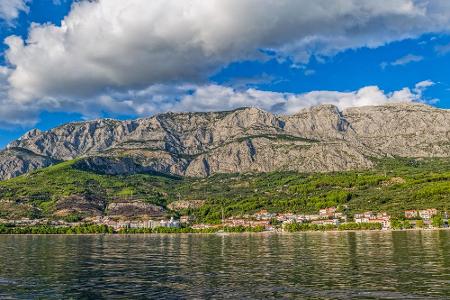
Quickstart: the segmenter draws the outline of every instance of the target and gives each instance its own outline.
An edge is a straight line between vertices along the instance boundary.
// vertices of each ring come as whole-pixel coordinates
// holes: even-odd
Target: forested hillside
[[[425,208],[431,207],[442,209],[450,208],[450,159],[386,159],[374,162],[376,166],[373,170],[326,173],[273,172],[267,173],[224,174],[203,178],[174,177],[160,174],[139,174],[123,176],[98,174],[76,168],[76,161],[65,162],[16,178],[0,182],[0,218],[40,217],[65,218],[75,215],[82,217],[109,214],[108,207],[111,203],[147,203],[162,208],[165,214],[191,214],[196,216],[198,221],[217,222],[221,217],[222,207],[226,216],[240,215],[264,209],[275,212],[314,212],[323,207],[336,206],[350,214],[359,211],[370,210],[387,211],[395,215],[406,209]]]

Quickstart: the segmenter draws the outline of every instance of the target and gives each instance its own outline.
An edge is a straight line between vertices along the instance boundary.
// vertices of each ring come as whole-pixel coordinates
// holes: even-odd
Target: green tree
[[[443,220],[442,216],[438,215],[432,217],[431,222],[432,226],[436,228],[442,227],[444,223]]]
[[[404,220],[402,226],[402,228],[407,229],[413,228],[412,227],[412,225],[410,221],[408,220]]]
[[[403,227],[403,222],[397,219],[392,219],[391,222],[391,227],[394,229],[402,229]]]

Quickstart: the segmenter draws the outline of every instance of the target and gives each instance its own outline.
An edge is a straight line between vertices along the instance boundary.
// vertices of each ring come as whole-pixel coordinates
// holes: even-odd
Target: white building
[[[167,221],[168,220],[161,220],[160,223],[160,227],[163,227],[176,228],[180,227],[180,222],[172,217],[171,218],[171,219]]]
[[[438,212],[437,210],[433,208],[434,209],[419,210],[419,215],[422,219],[427,220],[429,220],[434,216],[438,214]]]

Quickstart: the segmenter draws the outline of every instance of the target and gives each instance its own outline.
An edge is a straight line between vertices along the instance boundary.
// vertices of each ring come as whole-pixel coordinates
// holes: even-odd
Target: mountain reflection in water
[[[79,299],[144,298],[193,299],[227,298],[234,299],[288,298],[329,299],[439,299],[450,298],[450,231],[442,231],[305,233],[287,234],[232,234],[223,236],[211,235],[151,235],[17,236],[0,236],[0,299],[62,299],[72,298]]]

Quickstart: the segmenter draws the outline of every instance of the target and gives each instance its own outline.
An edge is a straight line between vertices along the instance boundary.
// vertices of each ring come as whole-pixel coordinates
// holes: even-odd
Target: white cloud
[[[299,94],[264,91],[252,88],[238,89],[227,86],[211,84],[203,85],[179,84],[156,84],[140,90],[131,90],[124,92],[113,92],[81,100],[71,97],[54,98],[48,97],[36,99],[33,105],[22,104],[8,98],[8,84],[6,80],[11,70],[0,66],[0,127],[23,126],[21,127],[31,126],[38,122],[40,111],[81,113],[86,119],[102,117],[105,113],[109,115],[128,115],[147,116],[166,111],[213,111],[230,110],[241,107],[248,106],[258,107],[271,112],[282,114],[292,114],[303,108],[321,104],[332,104],[342,108],[357,106],[380,105],[393,102],[418,102],[435,103],[436,99],[428,100],[424,99],[423,92],[434,83],[428,79],[418,83],[411,89],[406,87],[397,91],[386,93],[376,86],[368,86],[352,92],[326,91],[313,91]]]
[[[342,109],[349,107],[362,106],[382,105],[387,103],[406,102],[429,102],[423,98],[423,92],[430,86],[434,84],[432,81],[426,80],[416,84],[412,90],[406,87],[396,91],[386,93],[377,86],[367,86],[351,92],[325,91],[313,91],[299,94],[289,93],[282,93],[252,89],[238,90],[228,87],[217,85],[209,85],[193,87],[186,86],[184,89],[179,89],[176,97],[177,101],[171,101],[158,96],[160,104],[164,103],[164,111],[168,110],[173,111],[206,111],[229,110],[245,106],[249,106],[258,107],[275,113],[286,114],[297,113],[300,109],[322,104],[332,104]],[[130,100],[130,106],[140,109],[143,114],[155,113],[154,107],[148,107],[146,101],[143,102]],[[153,91],[150,95],[154,95]],[[188,94],[185,93],[189,90]]]
[[[418,62],[424,59],[424,58],[425,57],[411,54],[408,54],[398,59],[393,62],[392,63],[393,66],[402,65],[408,64],[412,62]]]
[[[404,88],[390,93],[386,93],[376,86],[367,86],[351,92],[325,91],[313,91],[299,94],[291,93],[283,93],[257,90],[252,88],[245,90],[236,90],[230,87],[226,87],[218,85],[209,85],[196,87],[193,93],[179,97],[179,101],[174,103],[170,110],[179,111],[205,111],[228,110],[246,106],[258,107],[268,111],[285,114],[289,114],[294,113],[300,109],[322,104],[332,104],[337,106],[342,109],[349,107],[360,106],[382,105],[391,102],[426,102],[422,98],[422,93],[430,85],[425,85],[430,81],[419,82],[412,91],[408,88]]]
[[[0,19],[2,19],[8,23],[10,23],[19,16],[20,12],[28,12],[28,8],[27,4],[28,0],[1,0],[0,3]]]
[[[326,91],[314,91],[298,95],[290,95],[286,97],[287,100],[285,104],[284,112],[290,114],[297,112],[299,109],[320,104],[331,104],[335,105],[341,109],[352,107],[364,106],[381,105],[389,103],[406,102],[426,102],[421,95],[427,86],[423,82],[418,84],[417,84],[413,90],[406,87],[394,92],[386,93],[377,86],[366,86],[356,91],[348,92]]]
[[[415,86],[415,92],[418,93],[423,91],[427,88],[436,84],[433,81],[429,80],[423,80],[425,81],[418,82]]]
[[[230,87],[226,87],[218,85],[207,85],[197,87],[192,94],[182,96],[178,102],[174,104],[172,110],[177,111],[205,111],[230,110],[241,107],[248,106],[258,107],[270,111],[276,110],[278,106],[283,106],[286,102],[286,98],[288,94],[267,91],[263,91],[251,88],[244,90],[236,90]]]
[[[99,0],[74,2],[70,13],[59,26],[48,24],[32,24],[26,41],[16,35],[6,38],[8,68],[0,66],[0,124],[35,124],[41,111],[60,111],[81,113],[88,118],[100,116],[104,113],[113,115],[126,114],[143,116],[169,110],[216,110],[231,109],[241,106],[254,106],[280,113],[290,113],[302,107],[323,103],[332,103],[341,107],[380,104],[399,99],[406,101],[421,101],[423,86],[403,89],[393,93],[385,93],[375,86],[366,87],[354,92],[315,91],[303,94],[275,93],[250,88],[240,89],[208,84],[206,79],[215,71],[231,62],[248,59],[266,59],[271,55],[280,61],[291,59],[292,67],[304,70],[306,76],[314,73],[303,64],[313,55],[318,61],[346,49],[364,47],[377,47],[386,43],[427,33],[449,30],[450,20],[450,2],[443,0],[393,0],[389,1],[355,0],[278,0],[184,0]],[[7,21],[16,18],[19,11],[27,11],[26,1],[0,0],[0,7],[16,8],[4,14]],[[243,79],[240,87],[248,87],[253,79]],[[269,76],[263,80],[272,80]]]
[[[23,105],[11,100],[8,96],[9,85],[7,81],[8,77],[12,71],[5,67],[0,66],[0,128],[4,128],[14,126],[31,126],[35,124],[38,120],[38,113],[39,109],[37,106]]]
[[[360,106],[382,105],[387,103],[404,102],[429,102],[423,98],[423,92],[434,82],[427,80],[417,83],[412,90],[406,87],[396,91],[386,93],[377,86],[367,86],[351,92],[327,91],[313,91],[299,94],[264,91],[251,88],[241,90],[230,87],[212,84],[199,86],[187,85],[174,87],[162,85],[158,85],[150,87],[137,93],[118,93],[92,101],[100,102],[103,110],[110,108],[114,113],[127,113],[145,116],[164,111],[216,111],[229,110],[246,106],[258,107],[271,112],[283,114],[292,114],[304,108],[321,104],[333,104],[342,109],[349,107]],[[89,105],[83,109],[89,110]]]
[[[172,0],[99,0],[75,2],[70,13],[59,27],[51,24],[32,25],[26,42],[16,35],[6,39],[9,49],[6,56],[12,70],[9,80],[11,98],[21,103],[33,102],[42,98],[59,98],[88,99],[113,92],[122,92],[141,89],[154,84],[188,83],[200,83],[219,68],[233,61],[247,59],[265,59],[261,49],[271,49],[280,60],[290,56],[296,63],[305,63],[312,54],[321,57],[334,54],[345,49],[363,47],[376,47],[391,41],[412,37],[428,32],[448,30],[450,22],[450,1],[400,0],[383,1],[361,0],[281,0],[277,1],[267,0],[188,0],[184,1]]]
[[[414,62],[418,62],[423,60],[425,58],[422,56],[412,54],[408,54],[404,56],[399,58],[392,62],[382,62],[380,65],[382,69],[384,69],[388,66],[400,66],[408,64]]]

